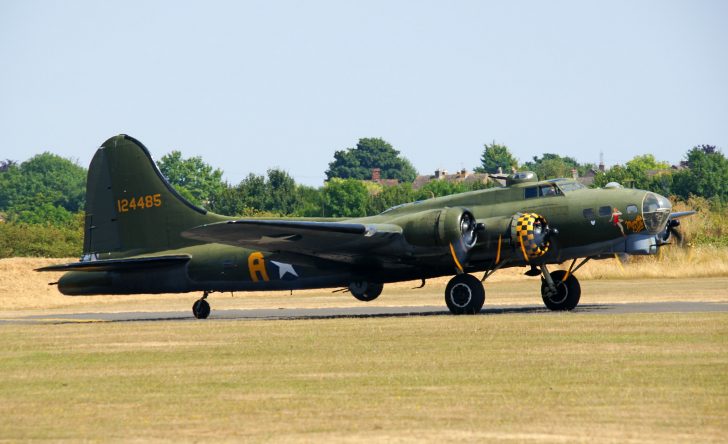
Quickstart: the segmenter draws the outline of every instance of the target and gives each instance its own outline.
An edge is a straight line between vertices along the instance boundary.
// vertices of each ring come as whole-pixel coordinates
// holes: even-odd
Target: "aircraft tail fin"
[[[149,152],[140,142],[127,135],[118,135],[107,140],[96,152],[89,167],[87,182],[84,235],[84,256],[97,256],[110,253],[114,256],[129,256],[145,252],[174,249],[198,243],[180,236],[181,232],[193,227],[227,219],[195,206],[180,195],[169,183],[158,169]]]

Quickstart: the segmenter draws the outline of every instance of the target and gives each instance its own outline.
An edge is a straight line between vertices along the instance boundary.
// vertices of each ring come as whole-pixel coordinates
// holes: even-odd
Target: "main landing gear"
[[[546,307],[554,311],[566,311],[574,309],[578,305],[580,298],[581,290],[579,282],[573,273],[573,263],[569,270],[557,270],[553,272],[549,272],[545,264],[541,266],[542,272],[542,279],[541,292],[543,301]]]
[[[206,300],[210,292],[205,291],[200,299],[194,302],[192,309],[194,317],[198,319],[205,319],[209,316],[211,309],[209,304]]]
[[[574,309],[579,303],[581,292],[580,284],[574,273],[591,259],[587,257],[576,266],[577,259],[573,260],[568,270],[557,270],[550,273],[546,264],[534,265],[525,274],[529,276],[542,276],[541,293],[543,301],[546,307],[554,311],[566,311]],[[503,266],[507,264],[507,260],[486,271],[481,281],[469,274],[458,274],[450,280],[445,290],[445,301],[450,311],[454,314],[475,314],[480,312],[484,304],[485,294],[482,282]]]
[[[451,312],[456,315],[467,314],[474,314],[479,313],[484,304],[485,298],[485,291],[481,281],[469,274],[460,274],[453,277],[449,282],[445,291],[445,300],[448,307]]]

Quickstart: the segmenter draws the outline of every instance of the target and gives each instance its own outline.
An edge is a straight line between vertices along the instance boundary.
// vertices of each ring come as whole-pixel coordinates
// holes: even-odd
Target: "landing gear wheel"
[[[209,303],[204,299],[202,298],[194,302],[192,309],[194,317],[198,319],[206,319],[209,315],[211,310]]]
[[[456,315],[467,314],[474,314],[479,313],[484,304],[485,298],[485,291],[480,280],[469,274],[460,274],[452,278],[447,285],[445,292],[445,300],[448,307],[451,312]]]
[[[354,281],[349,284],[349,290],[356,299],[367,302],[375,299],[382,293],[383,287],[382,283],[363,281]]]
[[[550,275],[556,287],[556,293],[553,293],[544,279],[542,278],[541,292],[543,301],[547,308],[556,311],[566,311],[574,309],[579,303],[581,291],[579,281],[572,273],[564,282],[564,277],[566,274],[566,270],[558,270],[550,273]]]

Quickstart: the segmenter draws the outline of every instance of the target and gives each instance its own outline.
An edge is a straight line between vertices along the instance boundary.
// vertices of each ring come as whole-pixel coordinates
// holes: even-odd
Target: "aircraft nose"
[[[655,193],[647,192],[644,197],[642,207],[642,213],[645,224],[645,227],[649,233],[656,234],[664,230],[670,215],[672,206],[669,200],[665,197]]]

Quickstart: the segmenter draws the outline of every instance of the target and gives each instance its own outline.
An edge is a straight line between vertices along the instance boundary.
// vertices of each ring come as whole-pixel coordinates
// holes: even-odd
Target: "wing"
[[[398,256],[406,254],[411,248],[404,240],[402,227],[392,224],[372,224],[278,220],[235,220],[198,226],[182,233],[183,237],[201,241],[226,244],[252,249],[260,249],[273,252],[286,252],[346,261],[359,256],[375,253],[386,256]]]

